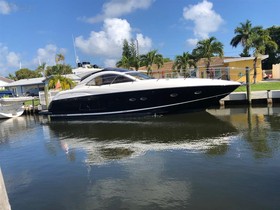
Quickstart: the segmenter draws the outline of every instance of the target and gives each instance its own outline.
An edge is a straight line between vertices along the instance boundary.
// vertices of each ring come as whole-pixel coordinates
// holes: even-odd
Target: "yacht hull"
[[[155,89],[138,90],[117,92],[100,94],[99,93],[82,96],[73,97],[52,101],[49,107],[49,113],[51,118],[78,118],[76,117],[89,118],[107,116],[136,115],[153,115],[175,113],[190,112],[198,110],[204,110],[209,107],[219,104],[219,100],[227,95],[238,87],[240,85],[234,84],[230,85],[210,86],[202,86],[198,87],[194,86],[188,87],[179,87]]]

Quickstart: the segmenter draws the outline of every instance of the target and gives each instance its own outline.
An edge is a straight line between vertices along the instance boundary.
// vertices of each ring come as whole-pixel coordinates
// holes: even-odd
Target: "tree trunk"
[[[256,84],[257,70],[257,66],[256,68],[257,64],[257,56],[256,58],[255,56],[253,65],[254,73],[254,77],[253,75],[254,80],[254,84]]]

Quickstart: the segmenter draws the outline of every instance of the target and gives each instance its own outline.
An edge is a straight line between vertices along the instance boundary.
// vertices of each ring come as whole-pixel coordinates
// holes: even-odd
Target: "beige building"
[[[250,72],[250,76],[251,82],[253,81],[254,71],[253,66],[254,68],[254,57],[222,57],[224,58],[216,57],[211,58],[210,68],[206,70],[206,64],[205,59],[201,59],[197,64],[197,69],[189,69],[187,73],[189,76],[203,78],[214,78],[227,79],[236,81],[245,82],[246,80],[246,67],[249,67]],[[172,68],[174,62],[170,61],[172,62],[167,62],[160,68],[158,70],[156,65],[152,65],[152,74],[155,78],[172,77],[172,75],[176,74]],[[259,57],[256,64],[257,73],[256,82],[263,80],[263,76],[261,62],[269,56],[264,55]],[[143,71],[147,68],[142,67],[138,69]],[[183,71],[179,73],[184,73]]]
[[[280,64],[274,64],[272,67],[272,78],[275,79],[280,79]]]

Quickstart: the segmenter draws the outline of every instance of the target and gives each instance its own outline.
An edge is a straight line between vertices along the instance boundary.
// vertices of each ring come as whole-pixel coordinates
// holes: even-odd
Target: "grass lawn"
[[[272,90],[280,90],[280,82],[260,82],[256,84],[251,84],[251,91],[255,91]],[[234,91],[236,92],[246,92],[246,85],[242,86],[241,86]]]
[[[36,106],[40,104],[40,103],[39,99],[34,99],[34,106]],[[27,106],[32,105],[32,100],[24,102],[24,105]]]

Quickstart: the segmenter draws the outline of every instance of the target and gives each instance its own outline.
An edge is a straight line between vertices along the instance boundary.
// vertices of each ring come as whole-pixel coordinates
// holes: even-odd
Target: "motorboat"
[[[33,99],[33,97],[17,97],[13,95],[10,91],[1,91],[0,98],[0,119],[5,118],[11,118],[21,116],[24,112],[24,108],[23,103],[25,102]]]
[[[48,112],[51,118],[74,118],[81,117],[88,118],[106,116],[118,116],[123,115],[134,116],[139,114],[143,115],[162,115],[172,113],[179,113],[205,109],[211,106],[218,104],[220,99],[226,96],[240,86],[240,82],[214,79],[192,78],[171,78],[155,79],[143,73],[136,71],[117,68],[106,68],[99,71],[89,74],[81,79],[80,83],[74,88],[70,90],[62,91],[55,95],[49,105]]]

